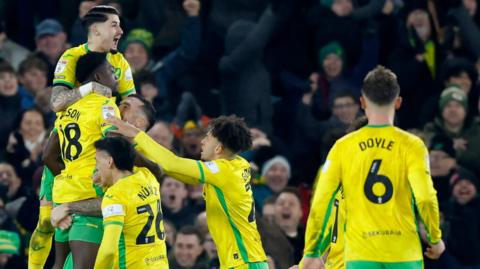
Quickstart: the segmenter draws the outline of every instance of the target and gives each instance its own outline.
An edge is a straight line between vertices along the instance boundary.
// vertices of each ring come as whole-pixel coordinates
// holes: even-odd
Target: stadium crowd
[[[157,121],[148,133],[158,143],[184,157],[200,159],[201,141],[210,117],[234,114],[243,117],[251,129],[253,148],[241,155],[250,162],[254,171],[253,190],[259,231],[271,268],[286,268],[300,261],[304,245],[305,226],[316,174],[336,140],[345,134],[349,125],[363,115],[359,100],[362,81],[368,71],[380,64],[390,68],[398,76],[403,104],[397,114],[396,125],[422,137],[429,150],[431,174],[440,205],[442,231],[447,250],[438,261],[425,260],[425,268],[480,269],[480,200],[478,194],[480,171],[480,86],[478,76],[480,68],[480,8],[476,0],[256,0],[108,0],[104,1],[54,0],[0,0],[0,252],[0,268],[26,268],[29,239],[37,224],[39,211],[38,193],[43,166],[42,151],[56,116],[49,107],[53,75],[58,60],[66,49],[86,42],[87,36],[80,22],[88,10],[98,4],[113,5],[121,12],[123,35],[119,47],[132,68],[136,91],[155,105]],[[190,186],[166,176],[160,186],[170,268],[219,268],[216,249],[208,230],[201,186]],[[419,234],[426,241],[420,222]],[[50,256],[48,266],[54,261]]]

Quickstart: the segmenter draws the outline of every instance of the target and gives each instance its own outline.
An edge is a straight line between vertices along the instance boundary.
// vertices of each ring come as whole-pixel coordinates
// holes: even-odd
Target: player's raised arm
[[[62,111],[69,106],[79,100],[84,96],[94,91],[101,95],[107,96],[111,96],[112,90],[105,86],[95,82],[94,82],[75,88],[70,88],[66,86],[57,84],[52,87],[52,93],[50,101],[50,106],[53,112],[58,112]]]
[[[430,244],[433,245],[439,243],[442,235],[439,226],[439,210],[437,197],[430,174],[428,152],[422,141],[418,138],[412,145],[409,150],[408,159],[408,178],[413,194],[418,212],[422,222],[424,223],[427,233],[427,238]]]
[[[304,258],[300,264],[300,268],[310,268],[311,263],[317,263],[329,245],[326,239],[326,234],[328,230],[327,226],[330,215],[330,211],[332,207],[332,202],[339,188],[341,175],[340,168],[340,159],[338,155],[338,147],[336,144],[331,150],[323,166],[315,191],[307,223],[305,238]]]

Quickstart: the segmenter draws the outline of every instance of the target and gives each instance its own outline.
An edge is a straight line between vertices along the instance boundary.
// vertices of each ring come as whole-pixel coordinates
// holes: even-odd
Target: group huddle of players
[[[53,84],[51,105],[58,116],[44,152],[45,165],[40,196],[41,202],[39,222],[31,240],[29,251],[29,268],[43,268],[55,237],[55,268],[168,268],[159,181],[164,173],[187,184],[204,184],[208,228],[217,247],[221,268],[269,268],[256,223],[249,162],[236,154],[250,149],[252,142],[250,132],[243,120],[235,116],[222,116],[211,121],[202,144],[201,161],[179,157],[150,138],[145,132],[153,125],[155,112],[151,104],[135,92],[132,73],[128,63],[116,50],[122,31],[117,10],[109,6],[95,6],[84,16],[83,23],[88,32],[88,42],[64,52],[57,64]],[[429,236],[427,256],[438,259],[444,248],[439,227],[438,205],[429,172],[428,155],[422,141],[392,125],[395,109],[400,106],[399,88],[394,74],[382,67],[378,67],[365,77],[361,101],[368,118],[368,125],[340,139],[331,150],[319,176],[307,226],[304,256],[299,266],[303,268],[320,268],[324,267],[322,257],[329,250],[327,268],[423,268],[422,255],[416,220],[420,217]],[[120,93],[123,101],[117,106],[111,91]]]

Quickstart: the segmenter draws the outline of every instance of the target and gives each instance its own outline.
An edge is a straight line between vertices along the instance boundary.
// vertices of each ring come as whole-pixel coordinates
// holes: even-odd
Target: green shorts
[[[103,233],[103,218],[99,217],[86,216],[80,215],[73,215],[72,225],[68,230],[63,230],[56,228],[55,233],[55,241],[61,243],[65,243],[71,241],[79,241],[100,244],[102,239]]]
[[[421,259],[420,261],[402,262],[384,262],[362,261],[347,261],[346,264],[346,269],[423,269],[423,262]]]
[[[42,173],[41,184],[39,198],[40,200],[45,199],[50,202],[52,201],[52,192],[54,180],[54,176],[48,167],[45,166]]]

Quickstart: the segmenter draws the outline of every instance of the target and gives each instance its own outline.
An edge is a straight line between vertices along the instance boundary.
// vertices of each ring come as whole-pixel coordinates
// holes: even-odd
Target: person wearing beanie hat
[[[126,59],[130,63],[133,73],[135,73],[144,68],[148,65],[152,65],[153,63],[150,59],[151,51],[153,44],[154,38],[152,33],[144,29],[137,28],[132,30],[127,36],[121,47]]]
[[[320,4],[325,7],[331,9],[337,16],[342,17],[349,15],[353,10],[353,4],[351,0],[320,0]]]
[[[321,68],[327,77],[332,78],[338,77],[342,73],[343,67],[345,63],[345,53],[341,45],[336,41],[332,41],[326,45],[321,48],[318,53],[318,61]]]
[[[463,107],[465,111],[465,114],[468,110],[468,99],[464,91],[461,90],[458,86],[452,85],[451,86],[445,89],[441,94],[439,101],[439,108],[442,113],[445,107],[451,101],[455,101]]]
[[[260,209],[262,209],[264,201],[268,198],[279,193],[287,186],[291,176],[291,168],[290,164],[286,158],[280,155],[278,155],[265,162],[262,167],[261,174],[262,180],[265,184],[258,184],[253,187],[253,195],[255,200],[256,206]]]

